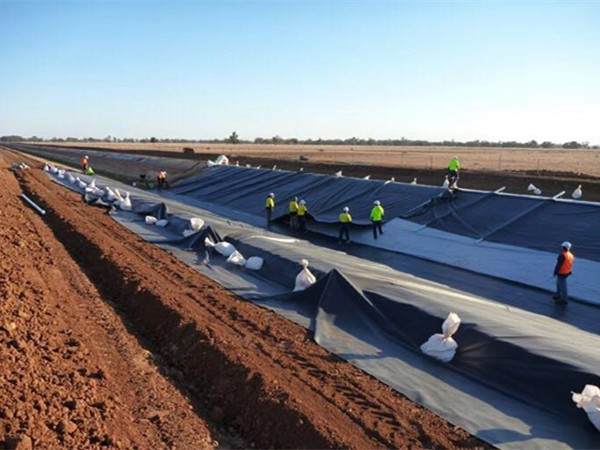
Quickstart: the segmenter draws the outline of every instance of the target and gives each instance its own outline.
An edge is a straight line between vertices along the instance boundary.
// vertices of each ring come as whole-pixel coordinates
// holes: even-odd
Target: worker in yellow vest
[[[384,215],[384,209],[381,205],[380,200],[375,200],[374,205],[371,211],[370,217],[373,227],[373,233],[374,239],[379,238],[377,233],[379,230],[379,234],[383,234],[382,226],[382,222]]]
[[[554,270],[554,275],[556,278],[556,293],[553,297],[557,304],[565,305],[568,301],[567,278],[572,274],[572,268],[575,258],[571,251],[572,244],[568,241],[564,241],[561,245],[562,248],[557,260]]]
[[[298,224],[300,232],[305,233],[306,233],[307,230],[306,225],[306,221],[308,210],[305,200],[301,200],[299,204],[297,214]]]
[[[267,214],[267,228],[269,228],[271,224],[272,216],[275,205],[275,203],[274,199],[275,195],[274,193],[270,193],[267,198],[266,200],[265,207]]]
[[[456,188],[459,177],[460,163],[457,156],[453,156],[448,165],[448,173],[449,187],[452,189]]]
[[[294,231],[298,229],[298,207],[299,209],[298,201],[298,197],[293,197],[289,204],[289,218],[290,228]]]
[[[344,243],[342,242],[349,243],[350,241],[350,236],[349,232],[351,221],[352,223],[352,218],[349,212],[349,207],[344,207],[342,212],[339,216],[340,229],[339,236],[339,243]]]

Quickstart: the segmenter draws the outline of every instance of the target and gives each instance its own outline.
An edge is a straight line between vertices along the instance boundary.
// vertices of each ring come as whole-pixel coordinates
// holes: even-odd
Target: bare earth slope
[[[49,181],[39,169],[16,173],[22,187],[7,168],[8,162],[26,159],[6,151],[0,154],[0,203],[5,211],[0,237],[2,251],[0,291],[5,299],[0,305],[0,405],[0,441],[14,446],[16,439],[32,439],[35,446],[79,448],[102,445],[147,448],[211,448],[217,445],[270,447],[441,448],[487,446],[316,345],[301,327],[239,298],[155,246],[148,244],[115,223],[103,210],[84,205],[79,196]],[[17,198],[21,188],[48,212],[42,219]]]

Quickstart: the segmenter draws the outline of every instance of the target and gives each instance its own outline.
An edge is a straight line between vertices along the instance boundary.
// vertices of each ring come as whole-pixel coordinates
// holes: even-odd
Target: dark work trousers
[[[556,277],[556,295],[560,301],[564,302],[568,302],[568,298],[567,279],[568,275],[562,275],[558,274]]]
[[[378,236],[377,232],[379,231],[379,234],[383,234],[382,225],[382,221],[372,221],[373,229],[373,235],[375,240],[376,238],[377,240]]]
[[[267,228],[270,228],[272,217],[272,208],[266,208],[267,214]]]
[[[349,242],[350,241],[350,237],[349,233],[350,225],[349,223],[340,223],[339,241]],[[345,235],[345,240],[344,238]]]
[[[289,214],[289,221],[291,230],[295,231],[296,230],[298,229],[298,218],[297,213],[291,212]]]
[[[458,182],[459,178],[459,176],[458,171],[450,170],[448,170],[448,179],[451,187]]]
[[[304,233],[307,231],[306,226],[306,216],[304,215],[302,216],[297,216],[298,224],[300,232]]]

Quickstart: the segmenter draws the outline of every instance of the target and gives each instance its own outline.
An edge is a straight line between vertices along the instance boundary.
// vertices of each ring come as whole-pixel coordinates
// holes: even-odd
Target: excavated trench
[[[310,340],[303,329],[272,313],[238,298],[160,249],[148,244],[115,223],[103,210],[82,204],[81,197],[50,182],[40,170],[16,173],[24,192],[47,211],[43,220],[107,302],[113,302],[129,331],[143,341],[161,363],[161,369],[182,394],[190,399],[198,416],[203,417],[219,432],[242,436],[241,446],[313,448],[343,447],[352,448],[426,447],[430,448],[483,447],[487,445],[414,403],[345,362],[328,353]]]

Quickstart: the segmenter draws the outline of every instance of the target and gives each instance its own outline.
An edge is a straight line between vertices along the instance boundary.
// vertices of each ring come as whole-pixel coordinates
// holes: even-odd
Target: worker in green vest
[[[267,198],[266,200],[265,207],[267,214],[267,228],[269,228],[271,224],[272,216],[275,205],[275,203],[274,199],[275,195],[274,193],[270,193]]]
[[[351,221],[352,223],[352,218],[349,212],[349,208],[344,206],[342,214],[341,212],[338,219],[340,224],[339,243],[344,243],[342,242],[349,243],[350,241],[350,236],[349,232]]]
[[[379,230],[379,234],[383,234],[382,226],[382,222],[384,214],[384,209],[381,205],[380,201],[376,200],[373,207],[371,211],[370,217],[373,227],[373,231],[374,239],[379,238],[377,233]]]
[[[453,156],[448,165],[448,177],[450,188],[456,188],[459,177],[460,163],[457,156]]]
[[[298,229],[298,207],[299,209],[298,201],[298,197],[293,197],[289,204],[289,218],[290,228],[294,231]]]
[[[297,214],[298,224],[300,232],[305,233],[307,230],[306,225],[306,221],[308,210],[305,200],[301,200],[299,203]]]

